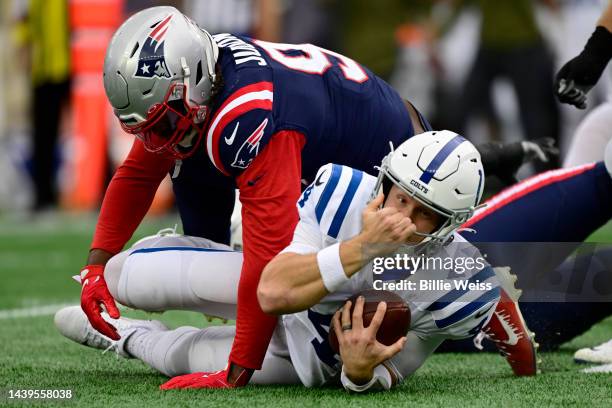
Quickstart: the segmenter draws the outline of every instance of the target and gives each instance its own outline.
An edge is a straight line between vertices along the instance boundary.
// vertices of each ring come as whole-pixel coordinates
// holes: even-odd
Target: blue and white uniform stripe
[[[483,269],[469,277],[466,277],[467,282],[473,284],[481,283],[486,283],[490,284],[490,289],[486,290],[471,290],[467,287],[461,288],[456,287],[449,291],[426,307],[425,310],[431,312],[435,324],[439,329],[443,329],[458,323],[480,310],[487,310],[499,299],[500,291],[494,270],[489,265]]]
[[[363,201],[363,197],[370,194],[373,187],[371,179],[364,183],[364,175],[362,171],[335,164],[328,164],[319,171],[317,179],[312,186],[321,192],[311,192],[312,196],[316,221],[320,226],[321,230],[326,232],[326,235],[337,240],[343,228],[359,227],[359,222],[350,221],[351,226],[347,227],[347,216],[353,215],[354,211],[350,211],[351,207],[357,205]],[[317,185],[318,182],[325,185]]]

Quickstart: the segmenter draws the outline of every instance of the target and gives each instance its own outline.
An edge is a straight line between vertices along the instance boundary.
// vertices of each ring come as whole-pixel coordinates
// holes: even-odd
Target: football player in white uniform
[[[446,259],[480,258],[479,252],[454,231],[472,215],[482,196],[484,178],[480,155],[471,143],[450,131],[419,134],[405,142],[383,160],[378,179],[361,171],[333,164],[321,167],[314,183],[305,190],[297,204],[300,218],[292,243],[265,268],[258,290],[258,298],[263,309],[269,313],[282,314],[261,371],[254,373],[252,383],[302,383],[307,386],[323,385],[340,379],[345,388],[356,391],[378,388],[387,389],[415,371],[444,340],[473,337],[492,321],[501,292],[498,276],[490,266],[481,264],[456,270],[415,268],[402,276],[373,274],[373,265],[380,256],[400,253]],[[176,309],[197,311],[230,319],[235,317],[235,305],[242,255],[228,247],[203,239],[170,234],[145,239],[112,259],[106,267],[105,276],[112,295],[124,305],[148,311]],[[57,312],[55,322],[61,333],[79,343],[98,348],[115,347],[120,355],[137,358],[168,376],[182,375],[163,385],[163,389],[196,387],[205,372],[223,369],[235,331],[234,327],[213,326],[202,329],[186,327],[168,331],[160,322],[104,318],[117,327],[122,339],[114,343],[93,329],[80,309],[74,306]],[[355,315],[337,313],[335,317],[341,359],[328,347],[328,332],[333,315],[351,295],[376,285],[425,280],[451,283],[450,288],[440,284],[428,290],[397,290],[409,305],[412,316],[410,329],[406,336],[389,347],[375,341],[377,325],[384,315],[385,305],[381,303],[369,330],[362,330],[359,324],[362,299],[358,300]],[[519,322],[515,328],[518,338],[530,339],[526,328]],[[468,283],[481,285],[475,291],[463,286]]]

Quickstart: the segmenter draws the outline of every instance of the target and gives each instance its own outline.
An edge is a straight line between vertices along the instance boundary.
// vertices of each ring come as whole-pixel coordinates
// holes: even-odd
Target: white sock
[[[169,377],[196,372],[212,372],[225,369],[235,334],[235,326],[212,326],[204,329],[199,329],[192,327],[181,327],[174,330],[152,330],[144,328],[136,328],[132,333],[127,335],[123,349],[129,354]],[[299,384],[300,380],[288,356],[281,357],[269,352],[264,361],[262,370],[256,371],[252,379],[253,384]]]
[[[215,326],[203,329],[185,326],[172,330],[161,331],[138,328],[125,340],[124,350],[132,356],[142,361],[156,370],[170,377],[199,371],[209,372],[221,370],[226,365],[235,331],[233,327]]]

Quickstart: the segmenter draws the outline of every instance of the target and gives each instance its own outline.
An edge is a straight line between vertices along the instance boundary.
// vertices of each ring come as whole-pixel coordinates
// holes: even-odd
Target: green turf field
[[[300,387],[249,387],[239,390],[161,392],[157,387],[167,379],[135,360],[117,359],[113,353],[104,354],[75,344],[57,334],[52,321],[52,311],[62,304],[78,304],[80,287],[70,277],[78,272],[84,261],[93,228],[93,218],[62,217],[32,222],[0,220],[0,393],[0,406],[22,406],[26,403],[6,400],[7,389],[72,389],[76,397],[70,402],[43,402],[42,406],[75,405],[91,407],[216,406],[385,406],[559,406],[576,405],[612,407],[612,374],[581,374],[571,357],[576,348],[590,345],[612,338],[612,319],[603,322],[581,337],[564,346],[560,352],[542,354],[542,374],[534,378],[514,378],[506,362],[496,354],[436,354],[411,378],[392,392],[352,396],[340,389],[307,389]],[[172,326],[184,324],[205,325],[204,319],[195,313],[171,312],[161,316],[161,320]],[[141,237],[163,227],[172,226],[176,220],[172,218],[147,223],[135,235]],[[611,242],[612,228],[598,232],[594,240]],[[126,311],[126,315],[142,317],[143,313]]]

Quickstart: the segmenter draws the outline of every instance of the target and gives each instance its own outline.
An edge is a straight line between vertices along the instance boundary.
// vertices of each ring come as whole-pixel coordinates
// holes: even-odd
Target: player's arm
[[[132,148],[124,162],[116,171],[106,191],[91,246],[92,252],[101,251],[113,255],[119,252],[131,237],[149,209],[159,185],[174,164],[174,160],[161,155],[146,151],[141,141],[135,138]]]
[[[539,162],[543,163],[554,162],[558,159],[559,151],[555,145],[554,139],[548,137],[545,137],[530,141],[508,142],[487,142],[477,145],[477,149],[481,155],[482,163],[486,176],[497,176],[500,180],[508,185],[515,184],[517,181],[516,174],[521,166],[525,163],[530,162]]]
[[[612,1],[609,1],[607,6],[598,20],[597,25],[598,26],[602,26],[606,28],[609,32],[612,32]]]
[[[612,57],[612,1],[609,1],[607,6],[598,21],[595,30],[587,42],[582,52],[577,56],[566,63],[559,71],[556,76],[555,91],[560,102],[570,104],[582,109],[586,109],[586,96],[589,91],[598,81],[603,71]]]
[[[111,257],[120,251],[132,235],[149,208],[159,185],[172,165],[174,161],[146,151],[140,140],[135,140],[131,150],[123,164],[116,171],[106,192],[86,266],[81,271],[81,281],[83,288],[81,295],[81,306],[93,327],[105,335],[116,340],[119,336],[114,327],[103,320],[100,314],[102,304],[113,318],[119,318],[119,312],[104,280],[104,266]]]
[[[317,248],[316,227],[308,222],[308,217],[304,217],[297,226],[292,244],[282,253],[278,255],[264,268],[257,293],[260,304],[265,312],[275,314],[286,314],[304,310],[318,303],[327,294],[336,290],[352,276],[366,265],[372,258],[392,252],[412,234],[416,228],[410,219],[404,216],[394,208],[379,209],[385,199],[382,193],[367,205],[362,214],[363,225],[360,233],[352,239],[335,244],[322,249]],[[384,247],[377,245],[375,250],[364,251],[364,246],[371,243],[385,243]]]
[[[301,150],[305,142],[304,135],[295,131],[279,131],[272,136],[268,144],[252,163],[237,179],[242,207],[244,258],[238,290],[236,335],[230,357],[231,362],[246,368],[259,369],[276,323],[276,318],[266,314],[262,311],[257,300],[257,287],[263,269],[267,263],[291,241],[292,233],[298,219],[295,203],[300,196],[301,164]]]

